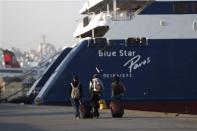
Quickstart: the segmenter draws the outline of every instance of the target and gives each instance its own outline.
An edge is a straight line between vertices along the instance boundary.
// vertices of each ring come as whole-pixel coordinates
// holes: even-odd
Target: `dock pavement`
[[[124,114],[123,118],[112,118],[111,114],[109,109],[101,110],[99,115],[101,115],[99,119],[78,119],[80,120],[74,118],[74,111],[72,107],[66,106],[43,106],[19,104],[14,104],[0,103],[0,131],[197,131],[197,115],[180,114],[172,113],[147,112],[143,111],[125,110],[125,114]]]

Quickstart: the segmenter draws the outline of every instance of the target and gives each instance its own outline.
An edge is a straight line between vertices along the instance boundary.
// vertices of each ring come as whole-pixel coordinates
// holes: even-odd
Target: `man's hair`
[[[112,79],[113,82],[116,82],[114,81],[119,82],[120,80],[120,78],[116,75],[114,75]]]
[[[98,78],[98,76],[99,75],[95,74],[94,73],[93,78]]]

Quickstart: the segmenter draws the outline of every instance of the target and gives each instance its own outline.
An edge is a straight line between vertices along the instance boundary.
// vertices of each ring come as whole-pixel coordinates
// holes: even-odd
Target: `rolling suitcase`
[[[80,107],[80,118],[93,118],[93,114],[91,105],[87,104],[81,104]]]
[[[112,117],[117,117],[121,118],[123,116],[124,112],[124,107],[120,100],[111,100],[110,105],[110,106]]]

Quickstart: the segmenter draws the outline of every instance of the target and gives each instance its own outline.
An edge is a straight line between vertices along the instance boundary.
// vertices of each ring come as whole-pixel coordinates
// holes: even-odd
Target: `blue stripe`
[[[165,14],[197,14],[197,9],[195,9],[194,8],[195,5],[195,8],[197,8],[197,1],[187,1],[177,2],[179,1],[169,2],[171,1],[166,2],[162,1],[164,2],[155,2],[145,8],[140,14],[141,14],[145,15],[144,14],[148,15],[148,14],[152,15],[156,14],[154,15]],[[188,8],[186,12],[187,13],[179,13],[175,12],[175,5],[180,3],[181,4],[185,3],[183,4],[185,4],[189,7]]]
[[[21,70],[8,70],[0,69],[0,73],[23,73],[23,71]]]

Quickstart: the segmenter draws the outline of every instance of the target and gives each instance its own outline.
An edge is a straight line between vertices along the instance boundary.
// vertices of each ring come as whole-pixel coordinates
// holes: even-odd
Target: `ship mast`
[[[113,0],[113,10],[115,18],[116,20],[116,16],[117,4],[116,0]]]

